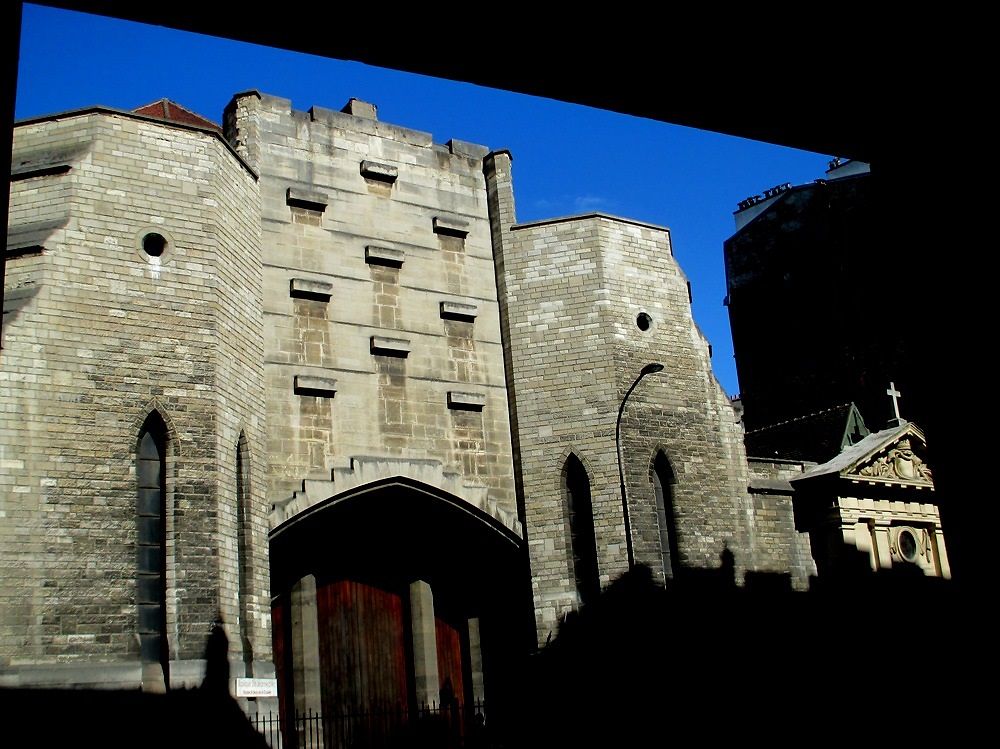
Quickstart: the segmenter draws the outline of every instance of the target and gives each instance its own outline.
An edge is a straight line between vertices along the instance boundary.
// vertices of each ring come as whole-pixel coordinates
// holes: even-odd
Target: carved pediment
[[[926,445],[916,430],[907,430],[887,444],[882,446],[847,469],[843,475],[875,479],[896,483],[915,483],[933,486],[932,473],[925,460]]]

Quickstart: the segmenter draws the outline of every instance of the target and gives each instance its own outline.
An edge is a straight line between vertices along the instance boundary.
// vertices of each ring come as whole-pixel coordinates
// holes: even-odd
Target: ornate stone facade
[[[914,424],[905,423],[867,436],[824,464],[808,468],[791,480],[795,487],[799,528],[810,534],[820,574],[841,574],[849,571],[859,562],[853,550],[860,551],[872,571],[912,565],[928,576],[949,578],[951,574],[939,511],[934,500],[934,486],[930,470],[920,456],[927,450],[923,434]]]

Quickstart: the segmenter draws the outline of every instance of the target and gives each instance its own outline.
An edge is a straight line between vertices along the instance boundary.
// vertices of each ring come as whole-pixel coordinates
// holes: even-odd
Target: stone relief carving
[[[903,438],[897,444],[882,455],[875,457],[868,465],[861,467],[856,471],[859,475],[864,476],[931,483],[932,479],[931,470],[913,450],[909,438]]]

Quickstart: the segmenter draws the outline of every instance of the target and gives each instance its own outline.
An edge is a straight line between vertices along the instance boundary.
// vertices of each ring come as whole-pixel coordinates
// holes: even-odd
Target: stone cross
[[[898,406],[898,399],[902,394],[895,387],[894,382],[890,382],[890,387],[886,392],[892,399],[895,418],[897,424],[902,423]]]

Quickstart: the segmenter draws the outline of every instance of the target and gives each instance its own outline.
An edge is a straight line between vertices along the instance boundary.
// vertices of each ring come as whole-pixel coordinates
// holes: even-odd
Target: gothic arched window
[[[585,604],[595,600],[600,591],[600,587],[594,521],[589,478],[580,460],[574,455],[570,455],[565,464],[563,475],[568,514],[573,567],[576,587],[581,602]]]
[[[166,466],[167,429],[160,415],[153,411],[146,420],[138,438],[136,467],[137,485],[137,552],[136,593],[138,629],[141,658],[144,663],[157,663],[162,665],[164,684],[169,684],[168,668],[169,660],[167,638],[166,615]]]
[[[674,473],[664,453],[660,450],[654,459],[652,475],[664,577],[672,578],[678,573],[680,566],[677,546],[676,518],[674,513],[673,498]]]

